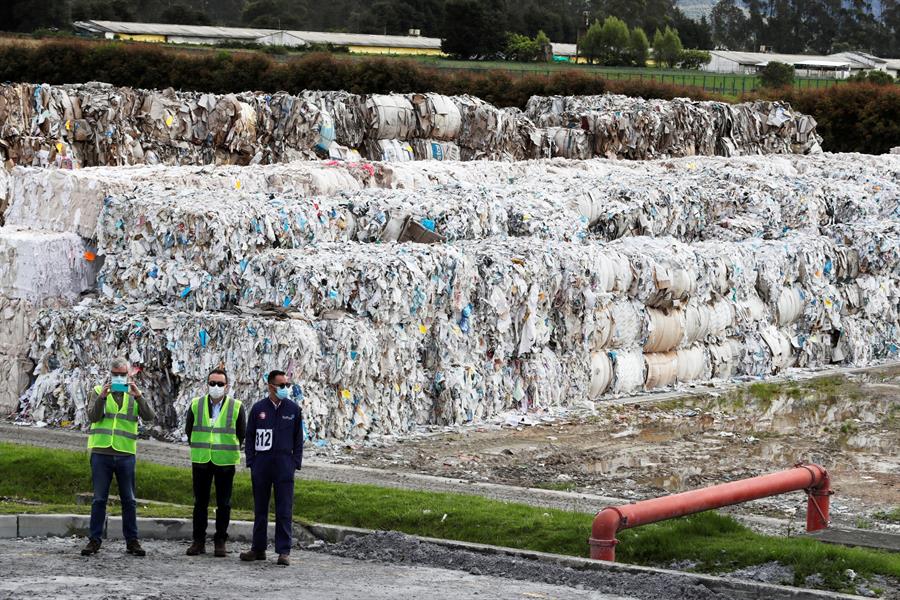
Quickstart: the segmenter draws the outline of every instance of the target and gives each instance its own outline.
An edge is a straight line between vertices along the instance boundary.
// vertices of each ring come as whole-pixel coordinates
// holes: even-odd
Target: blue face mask
[[[288,388],[278,388],[276,392],[276,396],[282,400],[291,398],[291,388],[287,387]]]

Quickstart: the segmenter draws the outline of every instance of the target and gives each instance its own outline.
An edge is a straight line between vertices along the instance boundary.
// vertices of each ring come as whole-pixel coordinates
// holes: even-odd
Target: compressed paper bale
[[[432,93],[425,94],[415,94],[410,97],[417,119],[416,138],[430,138],[443,141],[452,141],[458,136],[462,122],[461,113],[450,97]]]
[[[96,274],[96,264],[95,255],[77,235],[70,234],[2,228],[0,232],[0,296],[25,300],[38,306],[47,303],[72,301],[85,291],[93,287]]]
[[[666,312],[652,308],[648,308],[646,313],[648,321],[647,329],[648,335],[643,347],[645,352],[666,352],[675,348],[680,344],[685,334],[685,317],[683,311],[677,310]]]
[[[614,302],[610,308],[613,325],[613,333],[609,343],[611,347],[622,348],[637,345],[644,336],[644,326],[646,310],[642,303],[626,300]]]
[[[415,139],[410,142],[415,160],[457,161],[461,159],[459,148],[453,141],[444,141],[432,139]]]
[[[727,300],[721,299],[714,303],[703,303],[693,300],[684,308],[684,334],[681,345],[687,348],[697,342],[704,342],[709,338],[716,338],[723,337],[728,327],[732,324],[733,312],[733,307]]]
[[[720,344],[710,344],[708,347],[711,371],[711,376],[718,379],[728,379],[732,377],[735,372],[737,359],[733,351],[732,344],[727,341]]]
[[[252,193],[279,193],[290,192],[307,195],[330,195],[342,191],[360,189],[370,184],[374,172],[342,166],[329,166],[318,162],[252,168],[230,167],[180,167],[163,169],[159,167],[98,168],[73,171],[16,168],[11,175],[10,204],[6,216],[7,224],[23,228],[70,231],[89,239],[95,237],[98,218],[106,198],[130,194],[149,188],[180,191],[188,189],[215,191],[231,190]]]
[[[591,353],[591,378],[588,398],[592,400],[598,400],[606,391],[612,382],[613,376],[613,365],[607,353],[602,351]]]
[[[580,129],[561,127],[554,127],[546,129],[546,134],[551,145],[550,155],[554,157],[560,157],[572,159],[589,159],[593,156],[592,140],[589,133]]]
[[[805,301],[805,294],[801,288],[797,287],[784,288],[778,296],[777,305],[777,324],[780,326],[785,326],[795,321],[803,312]]]
[[[19,398],[27,389],[30,382],[33,364],[28,358],[18,355],[7,354],[0,350],[0,417],[6,417],[16,412],[19,404]]]
[[[411,142],[394,139],[369,139],[364,144],[365,155],[370,159],[374,160],[388,162],[407,162],[416,160],[416,156]]]
[[[651,389],[670,386],[675,383],[676,377],[678,372],[677,363],[678,355],[674,352],[663,352],[659,353],[645,353],[643,356],[646,367],[646,372],[645,389]]]
[[[365,131],[366,119],[363,98],[358,95],[340,91],[324,91],[304,90],[300,96],[317,105],[323,111],[330,115],[334,125],[337,143],[356,149],[361,144]]]
[[[609,355],[613,363],[615,375],[611,391],[616,394],[629,394],[637,391],[642,388],[646,380],[646,368],[644,358],[640,350],[627,350],[623,351],[611,351]]]
[[[27,300],[11,298],[0,294],[0,353],[9,356],[27,356],[29,348],[28,337],[40,309]]]
[[[405,96],[397,94],[386,95],[374,94],[367,97],[365,104],[368,128],[367,135],[368,139],[385,140],[407,140],[416,129],[416,118],[413,106]]]
[[[790,338],[781,330],[769,326],[761,329],[760,336],[767,346],[771,354],[771,366],[772,372],[777,373],[791,366],[795,359],[792,349]]]
[[[595,140],[595,154],[612,158],[650,158],[658,156],[733,155],[780,152],[785,153],[806,153],[820,151],[820,139],[815,133],[815,121],[810,117],[794,112],[785,104],[760,101],[735,105],[718,102],[698,102],[682,99],[669,101],[651,100],[613,95],[534,97],[527,102],[526,114],[540,126],[576,126],[592,132]]]
[[[710,378],[712,369],[708,352],[704,346],[700,345],[694,345],[694,346],[677,350],[676,375],[677,382],[687,382],[699,380],[705,380]]]

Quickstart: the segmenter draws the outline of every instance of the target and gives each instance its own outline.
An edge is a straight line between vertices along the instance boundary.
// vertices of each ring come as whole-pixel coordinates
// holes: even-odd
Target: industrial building
[[[754,74],[770,62],[778,62],[793,65],[799,77],[808,77],[844,79],[860,71],[880,70],[896,77],[900,68],[900,59],[884,59],[861,52],[844,52],[825,56],[715,50],[710,52],[711,61],[701,69],[716,73]]]
[[[265,29],[124,22],[90,20],[74,22],[74,29],[81,34],[108,39],[177,44],[216,44],[227,42],[252,43],[300,48],[316,45],[328,45],[345,47],[352,53],[371,54],[418,55],[441,55],[441,40],[418,35],[400,36]]]

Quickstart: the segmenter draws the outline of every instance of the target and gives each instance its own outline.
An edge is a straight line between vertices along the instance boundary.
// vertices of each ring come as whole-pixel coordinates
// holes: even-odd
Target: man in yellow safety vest
[[[93,497],[91,510],[89,542],[81,552],[85,556],[96,554],[100,548],[106,516],[106,506],[113,476],[117,481],[122,510],[122,525],[128,553],[137,556],[146,556],[138,540],[135,489],[135,459],[139,417],[144,421],[153,421],[157,415],[129,376],[130,366],[126,359],[118,358],[111,363],[111,379],[104,385],[98,385],[94,388],[87,415],[90,422],[88,446],[91,452],[91,465],[93,489]]]
[[[215,480],[216,498],[216,531],[214,537],[214,554],[217,558],[226,556],[227,529],[230,519],[232,486],[236,468],[240,461],[240,449],[245,437],[246,419],[241,402],[227,395],[228,386],[227,373],[218,367],[208,374],[208,391],[206,395],[193,398],[186,416],[186,434],[190,442],[194,499],[193,520],[193,542],[186,554],[192,556],[205,553],[205,548],[211,485]]]

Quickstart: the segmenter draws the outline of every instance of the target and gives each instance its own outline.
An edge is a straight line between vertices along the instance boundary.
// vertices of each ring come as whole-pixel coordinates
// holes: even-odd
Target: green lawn
[[[525,63],[501,61],[469,61],[455,60],[437,57],[399,55],[394,58],[412,60],[422,65],[444,70],[461,70],[475,72],[499,70],[522,76],[531,74],[550,75],[562,72],[577,72],[588,73],[607,80],[650,80],[682,86],[700,87],[708,91],[734,96],[751,91],[760,86],[757,76],[734,74],[716,74],[694,70],[685,70],[629,67],[613,67],[567,63]],[[819,79],[797,78],[794,83],[798,88],[822,89],[843,83],[842,81]],[[371,57],[364,55],[354,55],[335,53],[334,57],[353,59]]]
[[[475,496],[399,490],[371,486],[304,481],[297,484],[295,512],[298,521],[330,523],[496,545],[586,557],[592,515],[494,501]],[[795,583],[801,585],[806,575],[821,573],[829,590],[852,589],[843,572],[851,568],[864,578],[875,573],[900,579],[900,555],[827,545],[808,539],[787,539],[758,535],[727,517],[711,512],[622,532],[616,558],[623,562],[662,566],[677,560],[695,561],[700,572],[721,572],[777,560],[796,569]],[[74,494],[90,490],[90,472],[87,452],[63,451],[0,443],[0,496],[8,499],[0,505],[0,512],[88,512],[89,506],[74,506]],[[138,462],[137,497],[185,505],[177,507],[150,505],[139,510],[143,516],[187,516],[192,501],[190,469]],[[241,472],[236,475],[233,499],[235,518],[249,518],[253,503],[248,473]],[[25,500],[47,505],[24,504]]]

